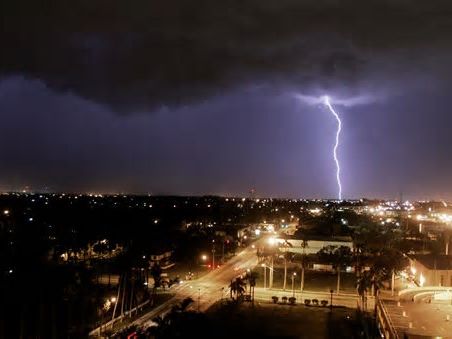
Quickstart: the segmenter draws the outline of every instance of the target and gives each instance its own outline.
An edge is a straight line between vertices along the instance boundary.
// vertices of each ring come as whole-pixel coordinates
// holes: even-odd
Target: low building
[[[415,281],[421,286],[448,286],[452,287],[452,255],[445,255],[419,254],[417,255],[412,255],[408,258],[410,259],[411,271],[415,277]]]
[[[323,248],[327,246],[334,246],[338,247],[343,246],[349,247],[353,251],[353,239],[349,236],[334,236],[330,237],[322,236],[312,236],[311,235],[303,239],[296,238],[295,236],[289,236],[285,238],[277,238],[275,239],[278,244],[282,250],[286,250],[293,253],[316,254]],[[288,243],[288,247],[280,246],[285,243]]]

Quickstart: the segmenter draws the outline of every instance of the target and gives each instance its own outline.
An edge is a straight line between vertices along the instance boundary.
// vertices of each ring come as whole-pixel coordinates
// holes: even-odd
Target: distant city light
[[[323,211],[322,210],[318,208],[313,208],[315,209],[310,209],[309,212],[313,214],[319,214]]]

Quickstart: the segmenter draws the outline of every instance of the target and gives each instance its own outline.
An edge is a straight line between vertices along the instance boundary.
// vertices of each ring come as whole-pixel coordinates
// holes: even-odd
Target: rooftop
[[[302,236],[298,234],[293,234],[295,235],[280,235],[279,238],[285,239],[290,240],[288,239],[296,240],[317,241],[326,241],[345,242],[352,242],[352,237],[347,235],[339,236],[331,236],[323,235],[307,234],[303,236]]]

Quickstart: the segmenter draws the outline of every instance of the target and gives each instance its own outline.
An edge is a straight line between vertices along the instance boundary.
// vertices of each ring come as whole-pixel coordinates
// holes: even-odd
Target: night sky
[[[198,194],[245,195],[254,187],[258,196],[283,197],[334,198],[337,194],[332,153],[336,123],[322,104],[311,105],[297,98],[297,94],[308,96],[330,95],[343,121],[343,131],[339,155],[342,166],[343,194],[345,198],[369,197],[423,199],[452,199],[452,116],[449,104],[452,82],[452,3],[447,0],[426,1],[404,0],[343,1],[335,0],[257,0],[73,1],[19,1],[7,1],[0,10],[0,190],[17,190],[27,186],[36,191],[118,192],[164,194]]]

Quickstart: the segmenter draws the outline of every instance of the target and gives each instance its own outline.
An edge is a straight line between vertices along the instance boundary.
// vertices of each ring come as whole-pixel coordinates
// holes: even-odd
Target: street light
[[[294,281],[295,277],[297,274],[296,272],[293,272],[292,277],[292,285],[293,297],[295,297],[294,285]]]

